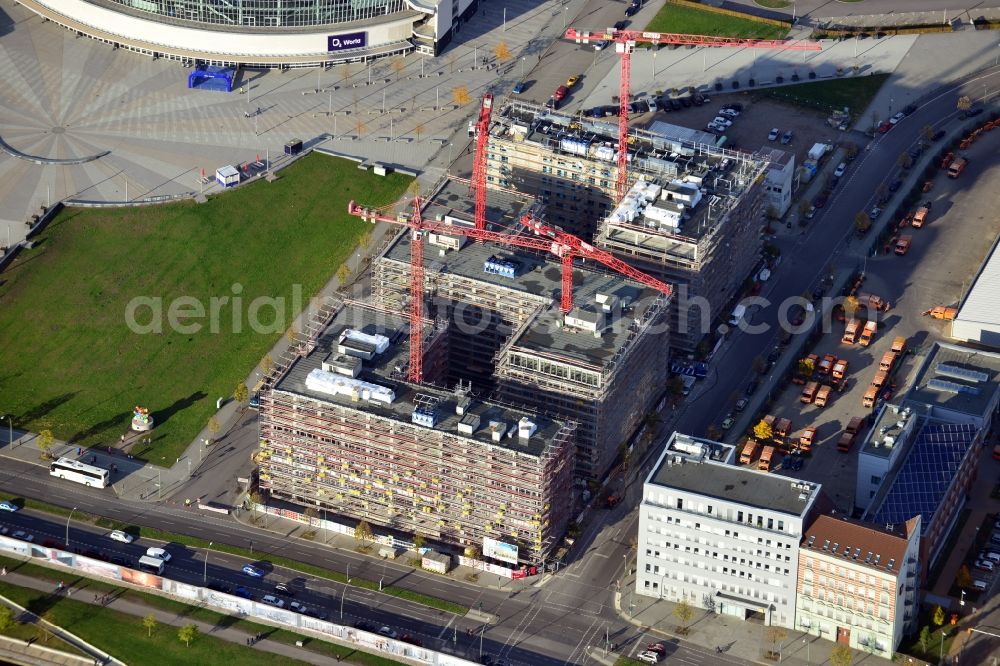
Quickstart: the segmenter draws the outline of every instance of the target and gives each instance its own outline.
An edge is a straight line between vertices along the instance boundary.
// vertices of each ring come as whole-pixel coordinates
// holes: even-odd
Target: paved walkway
[[[152,613],[156,618],[159,625],[178,627],[188,624],[195,624],[201,633],[234,643],[247,645],[252,634],[240,628],[224,625],[215,625],[172,612],[159,609],[131,599],[113,597],[105,606],[109,608],[137,617],[144,617]],[[303,648],[274,641],[268,640],[266,636],[254,645],[255,649],[321,666],[330,664],[331,660]],[[12,584],[51,593],[53,585],[50,581],[18,573],[15,569],[8,572],[4,580]],[[71,599],[96,606],[98,602],[87,589],[88,579],[80,579],[80,586],[67,588]]]
[[[41,665],[52,666],[90,666],[94,665],[94,660],[90,658],[72,654],[31,642],[0,636],[0,663]]]

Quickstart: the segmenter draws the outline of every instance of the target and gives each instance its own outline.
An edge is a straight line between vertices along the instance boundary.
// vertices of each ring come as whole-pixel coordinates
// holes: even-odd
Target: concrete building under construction
[[[666,382],[667,334],[665,323],[669,299],[653,289],[623,277],[578,262],[573,269],[574,308],[564,315],[559,308],[562,285],[560,260],[513,247],[467,242],[460,236],[427,235],[424,254],[425,288],[429,314],[449,329],[447,382],[471,381],[473,391],[576,422],[576,469],[579,477],[600,477],[608,470],[620,447],[636,430],[646,412],[656,403]],[[373,294],[376,302],[387,310],[404,311],[410,295],[410,235],[402,234],[380,252],[373,264]],[[467,183],[448,181],[428,199],[423,216],[460,225],[472,225],[474,206]],[[486,219],[491,227],[527,233],[518,220],[533,202],[510,192],[489,191]]]
[[[659,280],[678,285],[670,313],[671,345],[681,352],[693,351],[711,323],[731,301],[761,256],[765,188],[762,183],[768,163],[765,159],[700,142],[704,133],[678,128],[661,132],[631,128],[629,139],[629,177],[632,188],[624,201],[615,204],[617,125],[554,112],[534,104],[510,102],[495,115],[490,131],[487,179],[491,187],[511,188],[535,196],[545,206],[547,220],[605,249]]]
[[[453,545],[482,547],[491,540],[517,547],[516,562],[534,565],[545,560],[564,532],[571,515],[575,424],[435,386],[444,381],[450,329],[427,324],[423,330],[426,383],[418,386],[407,382],[408,320],[366,305],[352,303],[332,310],[317,334],[279,369],[260,398],[260,487],[275,497],[390,529]]]

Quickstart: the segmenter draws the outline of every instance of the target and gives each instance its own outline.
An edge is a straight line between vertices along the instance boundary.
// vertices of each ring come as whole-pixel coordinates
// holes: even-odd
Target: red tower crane
[[[621,56],[621,66],[619,100],[619,147],[617,163],[616,201],[621,201],[625,197],[627,182],[627,150],[630,85],[630,55],[637,43],[689,45],[708,47],[726,47],[808,51],[822,50],[819,42],[746,39],[670,33],[645,32],[626,30],[612,30],[601,32],[582,31],[575,28],[568,28],[563,36],[578,43],[586,44],[590,42],[609,41],[615,43],[615,49]]]
[[[597,261],[609,268],[669,296],[672,292],[672,287],[632,267],[608,253],[570,234],[546,225],[529,214],[523,216],[520,221],[534,233],[528,234],[494,231],[485,228],[485,218],[477,218],[475,225],[467,227],[423,218],[421,211],[421,198],[415,197],[412,203],[414,212],[391,215],[382,210],[363,207],[352,201],[348,205],[348,213],[369,221],[378,221],[409,227],[411,240],[410,321],[410,348],[409,381],[419,384],[422,380],[422,339],[421,332],[423,316],[423,235],[429,233],[467,237],[481,242],[485,241],[551,253],[561,259],[562,269],[561,312],[566,313],[572,310],[572,276],[573,258],[578,256]],[[479,221],[484,223],[480,229]]]
[[[473,166],[473,175],[471,184],[475,197],[475,225],[477,230],[485,230],[486,189],[487,151],[489,127],[492,110],[493,97],[492,93],[485,93],[482,99],[478,120],[475,127],[476,135],[476,147]]]

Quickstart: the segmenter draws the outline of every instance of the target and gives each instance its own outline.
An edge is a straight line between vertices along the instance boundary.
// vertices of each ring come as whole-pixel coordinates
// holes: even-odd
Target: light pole
[[[340,617],[342,621],[344,612],[344,600],[346,596],[347,589],[347,585],[345,583],[344,589],[342,593],[340,608]]]
[[[943,663],[943,645],[945,637],[945,631],[943,628],[941,631],[941,637],[939,645],[939,665]]]
[[[449,143],[449,158],[448,162],[449,166],[452,164],[453,154],[453,143]]]
[[[564,5],[564,10],[562,16],[562,24],[563,30],[565,30],[566,22],[566,13],[568,9],[568,6]]]
[[[65,541],[65,545],[68,550],[69,547],[69,527],[71,519],[73,514],[77,509],[77,507],[73,507],[69,516],[66,523]]]
[[[348,562],[346,566],[346,571],[347,583],[350,583],[351,578],[350,577],[350,565]]]
[[[4,419],[8,420],[9,430],[9,435],[8,444],[13,448],[12,422],[12,415],[6,415],[0,418],[0,420]]]
[[[523,55],[520,60],[520,79],[523,80],[524,78],[524,63],[526,59]]]
[[[802,642],[806,645],[807,651],[807,666],[811,666],[811,644],[808,638],[804,638]]]
[[[207,547],[204,556],[203,583],[207,583],[207,569],[208,555],[208,551],[212,546],[215,542],[210,542]]]
[[[482,659],[483,653],[483,640],[485,629],[486,623],[484,622],[481,627],[480,638],[480,660]]]

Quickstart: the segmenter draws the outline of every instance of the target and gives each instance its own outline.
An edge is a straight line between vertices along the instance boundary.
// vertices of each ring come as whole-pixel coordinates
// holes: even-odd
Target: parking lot
[[[903,257],[878,251],[877,256],[864,259],[865,281],[860,289],[888,300],[892,308],[882,317],[876,338],[869,347],[843,344],[841,340],[846,324],[835,320],[811,351],[821,358],[828,353],[848,361],[848,388],[842,393],[834,391],[826,408],[800,402],[803,386],[789,383],[766,412],[793,421],[792,440],[807,426],[817,426],[817,438],[801,472],[792,472],[779,468],[778,472],[820,483],[841,511],[852,512],[857,459],[864,432],[847,455],[836,451],[837,440],[851,418],[871,412],[861,406],[863,394],[873,378],[879,361],[897,335],[905,337],[910,350],[894,377],[897,386],[892,399],[907,389],[908,381],[932,341],[947,339],[949,323],[920,315],[934,305],[956,305],[995,239],[998,217],[989,183],[1000,175],[1000,162],[995,153],[996,136],[990,134],[965,151],[971,166],[956,180],[947,179],[941,171],[935,176],[933,189],[924,196],[933,203],[929,222],[919,229],[907,227],[900,232],[913,235],[912,249]],[[908,188],[909,183],[899,193],[900,197]],[[753,424],[765,415],[755,416]]]

